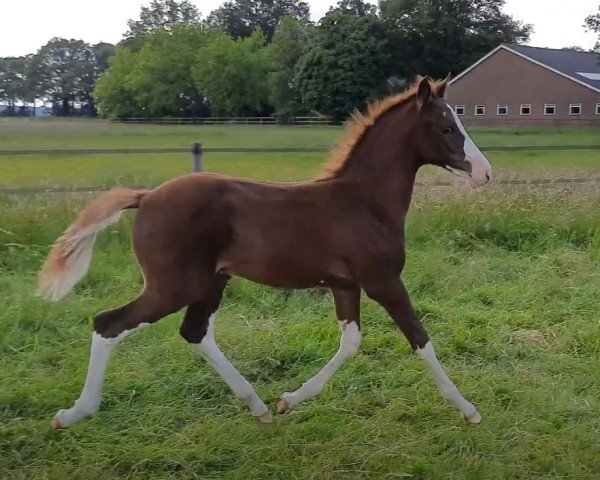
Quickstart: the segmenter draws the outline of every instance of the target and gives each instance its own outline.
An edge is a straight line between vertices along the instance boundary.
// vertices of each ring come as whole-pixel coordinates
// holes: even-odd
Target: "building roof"
[[[573,77],[596,88],[600,88],[600,54],[592,52],[582,52],[574,50],[559,50],[517,45],[507,45],[512,49],[528,57],[553,68],[563,73]]]
[[[501,49],[506,50],[541,66],[547,69],[570,79],[595,91],[600,92],[600,54],[592,52],[582,52],[574,50],[561,50],[542,48],[511,44],[507,45],[503,44],[498,47],[453,79],[452,84]]]

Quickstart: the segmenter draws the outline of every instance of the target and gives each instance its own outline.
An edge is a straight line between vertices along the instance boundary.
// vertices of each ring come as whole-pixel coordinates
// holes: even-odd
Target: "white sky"
[[[114,43],[118,42],[126,30],[126,21],[131,18],[137,18],[141,4],[148,4],[151,0],[0,0],[0,57],[9,56],[19,56],[34,52],[52,37],[77,38],[92,43],[103,41]],[[579,46],[589,49],[595,44],[596,36],[592,33],[586,33],[582,27],[585,17],[598,11],[598,0],[507,0],[505,11],[517,19],[534,25],[535,30],[529,43],[534,46],[557,48]],[[309,0],[313,19],[319,19],[338,0]],[[206,15],[221,4],[224,0],[190,0],[197,5],[202,14]]]

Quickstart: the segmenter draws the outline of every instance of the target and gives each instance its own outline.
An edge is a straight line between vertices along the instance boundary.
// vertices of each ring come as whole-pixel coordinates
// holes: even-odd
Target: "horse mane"
[[[365,114],[357,110],[351,116],[347,123],[345,135],[343,139],[337,146],[332,149],[329,161],[323,166],[321,175],[318,178],[323,180],[335,177],[341,172],[354,151],[362,139],[381,117],[392,109],[408,102],[418,93],[418,82],[412,85],[404,92],[386,97],[369,103]],[[435,94],[444,81],[432,81],[432,92]]]

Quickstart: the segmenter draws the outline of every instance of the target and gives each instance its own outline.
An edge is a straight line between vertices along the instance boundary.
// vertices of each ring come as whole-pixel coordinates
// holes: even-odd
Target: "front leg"
[[[481,416],[470,402],[464,399],[437,360],[434,349],[424,328],[415,313],[405,287],[399,278],[394,277],[383,281],[372,282],[363,286],[368,296],[383,306],[396,323],[408,340],[412,347],[426,363],[443,397],[456,405],[463,415],[465,419],[471,423],[477,423],[481,422]]]
[[[305,382],[300,388],[293,392],[284,392],[277,403],[277,411],[281,412],[297,405],[301,402],[317,395],[321,392],[327,382],[346,361],[357,353],[361,340],[359,312],[360,308],[360,290],[357,286],[342,289],[338,288],[332,289],[341,335],[339,349],[332,359],[314,376]]]

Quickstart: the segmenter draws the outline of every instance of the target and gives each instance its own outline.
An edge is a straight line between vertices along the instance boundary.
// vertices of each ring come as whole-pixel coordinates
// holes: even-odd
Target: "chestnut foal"
[[[464,176],[474,189],[489,181],[491,166],[470,138],[449,104],[444,99],[448,81],[434,83],[424,78],[406,92],[372,104],[365,115],[356,114],[349,124],[347,139],[335,153],[326,175],[316,181],[282,184],[237,179],[215,174],[192,174],[171,180],[151,191],[115,189],[94,200],[56,242],[40,275],[39,294],[57,302],[83,277],[90,263],[93,244],[98,232],[117,219],[122,210],[138,208],[133,231],[133,247],[146,282],[140,296],[127,305],[98,314],[95,319],[89,367],[83,391],[72,408],[58,411],[52,423],[55,428],[65,428],[96,412],[100,404],[104,374],[112,348],[133,331],[188,306],[180,331],[183,338],[204,356],[233,391],[261,421],[272,422],[271,413],[250,384],[227,359],[215,342],[215,314],[230,276],[236,275],[267,285],[285,288],[330,287],[341,331],[340,348],[326,366],[294,392],[281,394],[276,410],[284,411],[319,393],[336,370],[358,351],[361,340],[359,313],[361,290],[385,308],[413,347],[425,361],[443,396],[455,404],[469,422],[478,423],[482,418],[473,405],[463,398],[438,362],[428,335],[414,312],[400,276],[405,262],[404,226],[417,171],[423,164],[434,164]]]

